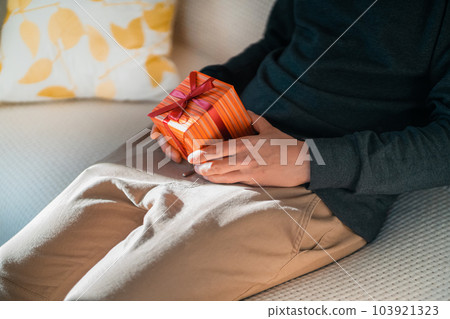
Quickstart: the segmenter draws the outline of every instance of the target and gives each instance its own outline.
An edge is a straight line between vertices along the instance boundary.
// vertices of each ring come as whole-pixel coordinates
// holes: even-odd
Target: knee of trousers
[[[84,170],[80,175],[81,176],[86,178],[86,177],[90,178],[95,177],[109,176],[114,175],[114,173],[117,169],[117,168],[115,164],[105,163],[100,163],[92,165]]]
[[[9,262],[8,264],[8,259],[9,259],[6,253],[0,248],[0,277],[5,277],[7,273]]]
[[[90,188],[94,185],[98,183],[102,180],[113,177],[118,168],[113,164],[101,163],[99,164],[95,164],[85,169],[72,183],[68,188],[71,192],[82,193],[86,190]]]
[[[10,278],[10,274],[14,268],[14,257],[11,250],[9,250],[5,249],[5,246],[1,247],[0,245],[0,300],[2,300],[3,293],[7,290],[7,283],[9,283]]]

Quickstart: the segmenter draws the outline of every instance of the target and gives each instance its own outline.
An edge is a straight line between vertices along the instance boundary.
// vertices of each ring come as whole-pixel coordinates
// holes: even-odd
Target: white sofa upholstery
[[[85,168],[102,159],[136,133],[152,123],[146,115],[156,103],[152,102],[129,103],[87,100],[34,104],[0,104],[0,245],[16,233]],[[391,211],[388,221],[377,240],[358,252],[340,261],[341,265],[376,299],[407,300],[448,300],[450,296],[448,285],[450,274],[448,263],[450,248],[446,235],[450,227],[450,191],[448,187],[402,195]],[[179,0],[173,55],[183,78],[191,70],[213,63],[221,63],[261,36],[268,13],[274,0]],[[356,285],[335,263],[310,274],[293,280],[250,298],[250,300],[291,300],[295,299],[324,300],[350,300],[367,298]],[[114,158],[115,163],[123,160],[123,145]],[[6,1],[0,1],[0,20],[4,14]]]

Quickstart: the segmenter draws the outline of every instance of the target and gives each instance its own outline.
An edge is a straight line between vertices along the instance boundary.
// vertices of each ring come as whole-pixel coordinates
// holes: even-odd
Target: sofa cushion
[[[86,98],[97,97],[122,100],[159,100],[179,83],[174,64],[166,57],[171,48],[172,20],[174,14],[174,0],[147,0],[138,2],[130,0],[125,0],[115,3],[110,2],[81,0],[75,1],[32,0],[22,1],[9,0],[6,17],[2,32],[0,60],[2,64],[0,75],[0,100],[17,102],[24,101],[40,101],[57,98],[68,98],[79,97]]]
[[[275,0],[228,0],[224,1],[216,0],[183,0],[178,3],[176,24],[175,27],[175,41],[179,43],[187,44],[202,54],[214,57],[221,64],[233,56],[239,53],[252,43],[255,42],[261,38],[265,29],[267,18]],[[199,14],[202,18],[198,19]]]

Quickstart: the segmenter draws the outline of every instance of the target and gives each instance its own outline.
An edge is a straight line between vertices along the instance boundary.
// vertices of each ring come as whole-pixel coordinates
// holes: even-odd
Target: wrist
[[[299,141],[298,146],[299,146],[298,150],[297,157],[295,164],[296,168],[296,176],[298,177],[299,183],[298,185],[300,185],[311,182],[310,181],[311,173],[311,161],[308,144],[302,141]]]

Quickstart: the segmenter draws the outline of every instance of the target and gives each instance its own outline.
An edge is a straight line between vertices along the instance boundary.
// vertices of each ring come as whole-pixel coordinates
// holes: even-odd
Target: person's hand
[[[157,125],[153,125],[150,137],[155,140],[156,139],[161,148],[164,153],[174,161],[181,164],[182,158],[181,154],[177,151],[177,150],[170,146],[165,137],[164,137],[156,126]]]
[[[310,178],[310,164],[307,146],[304,142],[295,139],[272,126],[267,120],[249,111],[252,120],[254,129],[260,134],[248,136],[207,146],[190,154],[187,160],[193,164],[195,171],[209,181],[216,183],[230,184],[239,182],[251,185],[261,184],[259,185],[288,187],[297,186],[309,182]]]

